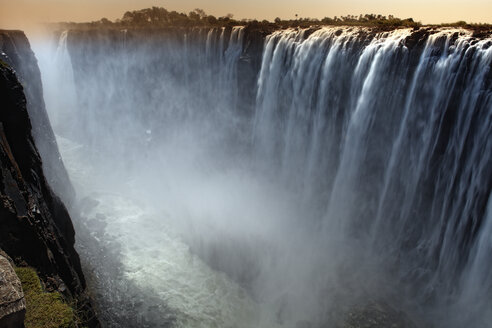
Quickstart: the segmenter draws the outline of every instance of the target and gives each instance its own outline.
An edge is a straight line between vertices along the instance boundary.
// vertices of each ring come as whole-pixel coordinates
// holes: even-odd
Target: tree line
[[[343,16],[325,17],[321,19],[311,18],[301,18],[295,13],[295,18],[287,19],[275,18],[273,22],[265,20],[260,21],[252,19],[248,19],[236,20],[232,14],[228,14],[224,16],[216,17],[208,14],[202,9],[197,8],[187,14],[174,11],[170,11],[161,7],[153,7],[149,8],[125,12],[122,18],[114,21],[104,18],[98,21],[89,23],[61,23],[66,28],[79,27],[161,27],[170,26],[187,27],[194,26],[215,27],[238,26],[242,25],[268,29],[288,28],[297,27],[305,28],[314,26],[339,25],[377,27],[385,29],[404,27],[417,28],[422,26],[421,22],[417,22],[412,18],[401,19],[392,15],[385,16],[380,14],[351,15]],[[491,29],[492,26],[488,24],[469,24],[463,21],[454,23],[431,25],[427,26],[441,26],[460,27],[476,29]]]

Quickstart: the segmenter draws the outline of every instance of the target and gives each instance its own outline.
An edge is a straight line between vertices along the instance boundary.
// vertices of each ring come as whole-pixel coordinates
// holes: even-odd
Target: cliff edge
[[[0,64],[0,97],[1,101],[0,122],[0,246],[14,261],[16,265],[28,265],[36,269],[47,290],[59,291],[70,301],[74,302],[83,315],[85,324],[95,328],[99,325],[85,292],[86,286],[78,255],[74,248],[75,234],[71,219],[63,202],[52,191],[44,174],[41,158],[34,141],[31,123],[27,108],[28,101],[26,99],[27,89],[33,90],[36,81],[30,80],[29,84],[33,87],[23,87],[11,66],[6,61],[11,58],[2,53]]]

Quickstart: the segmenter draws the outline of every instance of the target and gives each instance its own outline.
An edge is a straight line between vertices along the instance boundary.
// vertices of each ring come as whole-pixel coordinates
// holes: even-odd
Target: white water
[[[55,56],[46,48],[38,47],[47,107],[66,164],[81,202],[79,225],[92,236],[79,240],[79,250],[96,277],[96,285],[108,324],[117,327],[128,308],[138,315],[126,323],[130,326],[231,327],[296,327],[310,322],[315,327],[337,322],[347,305],[372,298],[388,300],[421,322],[454,327],[484,327],[491,317],[489,292],[492,287],[490,224],[490,214],[479,212],[490,197],[492,124],[492,90],[487,79],[492,59],[491,40],[476,41],[467,30],[435,30],[417,50],[408,49],[404,41],[414,32],[405,29],[369,36],[364,28],[323,28],[309,35],[307,30],[280,30],[267,37],[258,74],[256,102],[252,118],[237,112],[243,92],[239,87],[237,69],[245,53],[243,29],[198,31],[162,39],[143,41],[122,30],[120,44],[102,33],[96,41],[90,37],[67,49],[67,33],[62,34]],[[448,315],[455,308],[462,308],[467,314]]]
[[[135,180],[122,181],[118,183],[108,184],[94,168],[82,146],[62,137],[58,137],[58,143],[70,175],[78,193],[79,198],[86,202],[97,201],[92,205],[83,209],[80,216],[90,230],[94,222],[105,225],[104,230],[92,227],[92,237],[104,246],[112,247],[116,244],[120,245],[118,252],[118,259],[121,263],[121,276],[113,277],[133,284],[142,293],[148,293],[158,298],[157,302],[145,305],[151,307],[160,321],[167,317],[171,317],[176,321],[172,327],[273,327],[277,326],[260,305],[251,299],[246,291],[228,278],[226,274],[212,270],[198,257],[190,252],[189,246],[184,243],[175,222],[187,225],[188,216],[219,216],[220,220],[224,214],[234,215],[234,220],[243,219],[232,212],[234,204],[221,204],[226,200],[237,201],[248,197],[240,190],[237,195],[225,195],[219,190],[211,191],[217,184],[193,179],[193,186],[179,186],[188,190],[167,191],[165,195],[174,195],[173,199],[161,199],[161,203],[157,206],[138,196],[144,192]],[[198,187],[204,190],[195,190],[196,194],[190,193],[188,187]],[[172,179],[166,181],[170,184],[177,183]],[[237,180],[223,182],[237,184]],[[200,197],[204,198],[201,205],[196,204],[200,201]],[[214,179],[230,179],[227,177],[217,177]],[[201,196],[204,192],[208,193],[208,197]],[[137,307],[137,311],[142,311],[142,307]],[[105,268],[92,268],[97,271]],[[216,191],[216,195],[209,194]]]

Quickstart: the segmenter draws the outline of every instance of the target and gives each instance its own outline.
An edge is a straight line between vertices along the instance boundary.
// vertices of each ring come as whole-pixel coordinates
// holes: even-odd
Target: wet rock
[[[340,328],[416,328],[416,326],[410,319],[406,313],[397,310],[382,302],[371,302],[363,306],[359,306],[354,308],[347,313],[343,322],[336,327]]]
[[[75,193],[60,155],[54,133],[50,124],[44,102],[40,71],[34,53],[31,49],[30,44],[26,36],[23,31],[0,30],[0,50],[2,60],[15,70],[16,75],[23,87],[26,99],[26,106],[32,125],[32,135],[34,139],[36,147],[43,159],[43,171],[50,186],[58,192],[64,203],[70,206],[75,197]]]

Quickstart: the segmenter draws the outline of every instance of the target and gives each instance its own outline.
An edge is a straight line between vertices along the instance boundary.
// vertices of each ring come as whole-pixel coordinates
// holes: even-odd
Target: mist
[[[370,36],[364,46],[356,40],[362,28],[324,28],[306,35],[304,30],[281,30],[267,36],[262,51],[252,52],[244,27],[155,31],[61,31],[57,37],[37,40],[32,44],[41,69],[46,106],[64,162],[78,197],[70,207],[77,231],[77,246],[103,320],[109,326],[190,327],[316,327],[340,325],[348,310],[373,302],[389,303],[396,311],[406,311],[416,323],[458,327],[465,321],[477,328],[492,318],[486,293],[472,294],[478,285],[491,289],[490,264],[484,264],[492,249],[486,236],[491,226],[490,210],[472,215],[483,223],[476,237],[469,239],[469,254],[460,256],[460,246],[439,235],[444,230],[459,239],[468,232],[448,228],[468,216],[469,208],[452,210],[451,199],[467,188],[446,189],[452,181],[474,184],[457,173],[456,164],[476,172],[471,181],[490,181],[490,89],[482,89],[491,65],[492,49],[479,42],[471,46],[467,32],[441,31],[431,35],[419,53],[412,53],[402,43],[412,30],[398,30]],[[461,55],[473,47],[477,67],[464,75],[457,104],[458,122],[449,139],[461,148],[465,140],[463,126],[482,117],[485,123],[475,130],[464,162],[440,141],[439,131],[449,100],[447,89],[456,85],[450,72],[462,70]],[[463,196],[474,209],[490,199],[488,187]],[[467,309],[462,322],[444,315],[459,305]],[[461,302],[476,295],[480,308]],[[441,178],[428,182],[431,169]],[[435,152],[450,155],[435,160]]]

